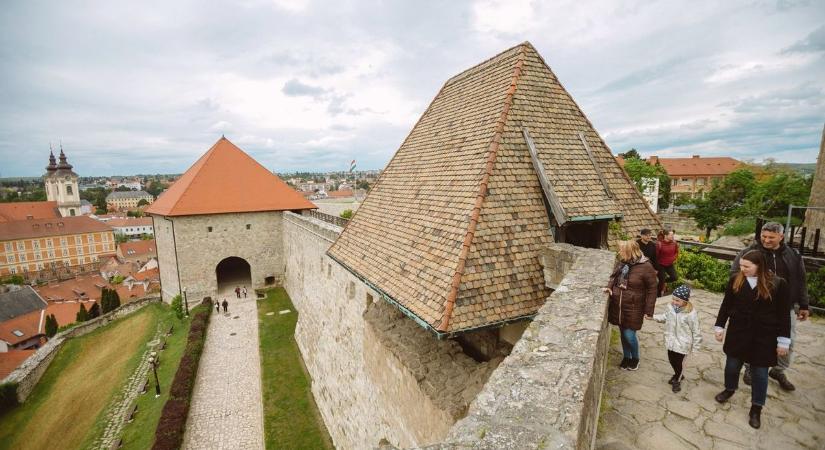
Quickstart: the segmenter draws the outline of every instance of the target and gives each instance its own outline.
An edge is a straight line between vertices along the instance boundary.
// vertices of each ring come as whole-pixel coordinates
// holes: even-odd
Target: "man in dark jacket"
[[[659,270],[656,252],[657,254],[656,244],[652,240],[652,230],[644,228],[640,230],[639,237],[636,241],[641,251],[649,260],[654,269]]]
[[[787,355],[778,357],[778,365],[770,370],[769,376],[777,380],[782,388],[787,391],[792,391],[796,388],[787,378],[785,371],[790,366],[795,338],[796,321],[805,321],[809,315],[809,301],[806,282],[806,275],[804,261],[798,252],[784,243],[784,228],[781,224],[774,222],[767,222],[761,227],[760,242],[755,242],[750,246],[739,253],[733,263],[731,269],[732,274],[739,272],[739,262],[741,255],[756,248],[762,251],[767,261],[768,269],[787,281],[790,295],[791,335],[791,343]],[[749,366],[746,367],[743,381],[747,384],[751,385],[751,375]]]

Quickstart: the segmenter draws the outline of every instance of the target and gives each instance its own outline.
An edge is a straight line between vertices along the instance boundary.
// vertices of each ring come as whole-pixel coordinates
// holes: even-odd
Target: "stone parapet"
[[[17,393],[18,401],[23,403],[30,394],[66,340],[87,334],[114,321],[133,313],[152,303],[160,302],[160,297],[156,296],[142,298],[128,303],[111,312],[85,322],[57,334],[5,378],[2,383],[17,383]]]
[[[429,449],[537,449],[542,448],[565,449],[590,449],[594,444],[610,334],[606,316],[607,298],[600,288],[606,286],[614,263],[614,254],[607,251],[574,247],[568,244],[552,244],[543,253],[547,283],[557,287],[514,347],[512,353],[499,365],[472,404],[466,417],[455,424],[442,443],[425,447]]]

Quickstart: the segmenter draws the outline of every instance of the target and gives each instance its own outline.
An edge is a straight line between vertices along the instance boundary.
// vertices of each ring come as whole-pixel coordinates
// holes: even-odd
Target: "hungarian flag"
[[[356,166],[356,161],[354,160],[352,160],[350,166],[349,172],[353,172],[355,170]]]

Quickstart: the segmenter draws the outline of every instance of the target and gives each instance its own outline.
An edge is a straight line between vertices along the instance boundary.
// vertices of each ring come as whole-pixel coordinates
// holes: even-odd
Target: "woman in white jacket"
[[[664,335],[669,361],[674,371],[674,376],[668,381],[672,386],[672,391],[677,394],[681,389],[681,381],[685,378],[682,374],[684,358],[688,353],[699,350],[702,338],[697,312],[690,301],[690,288],[686,285],[682,285],[672,292],[672,299],[665,312],[653,316],[654,320],[660,323],[665,323]]]

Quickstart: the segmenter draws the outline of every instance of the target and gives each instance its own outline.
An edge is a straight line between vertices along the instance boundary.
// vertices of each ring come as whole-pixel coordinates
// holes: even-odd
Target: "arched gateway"
[[[213,296],[233,284],[247,287],[249,291],[277,283],[284,278],[285,268],[283,260],[283,212],[317,208],[313,204],[228,140],[222,137],[145,211],[152,217],[155,233],[163,299],[167,302],[186,289],[190,305],[204,297]]]
[[[215,269],[216,274],[217,290],[218,294],[223,294],[233,292],[236,286],[244,287],[252,288],[251,277],[251,267],[249,263],[242,258],[233,256],[224,259],[218,263]]]

